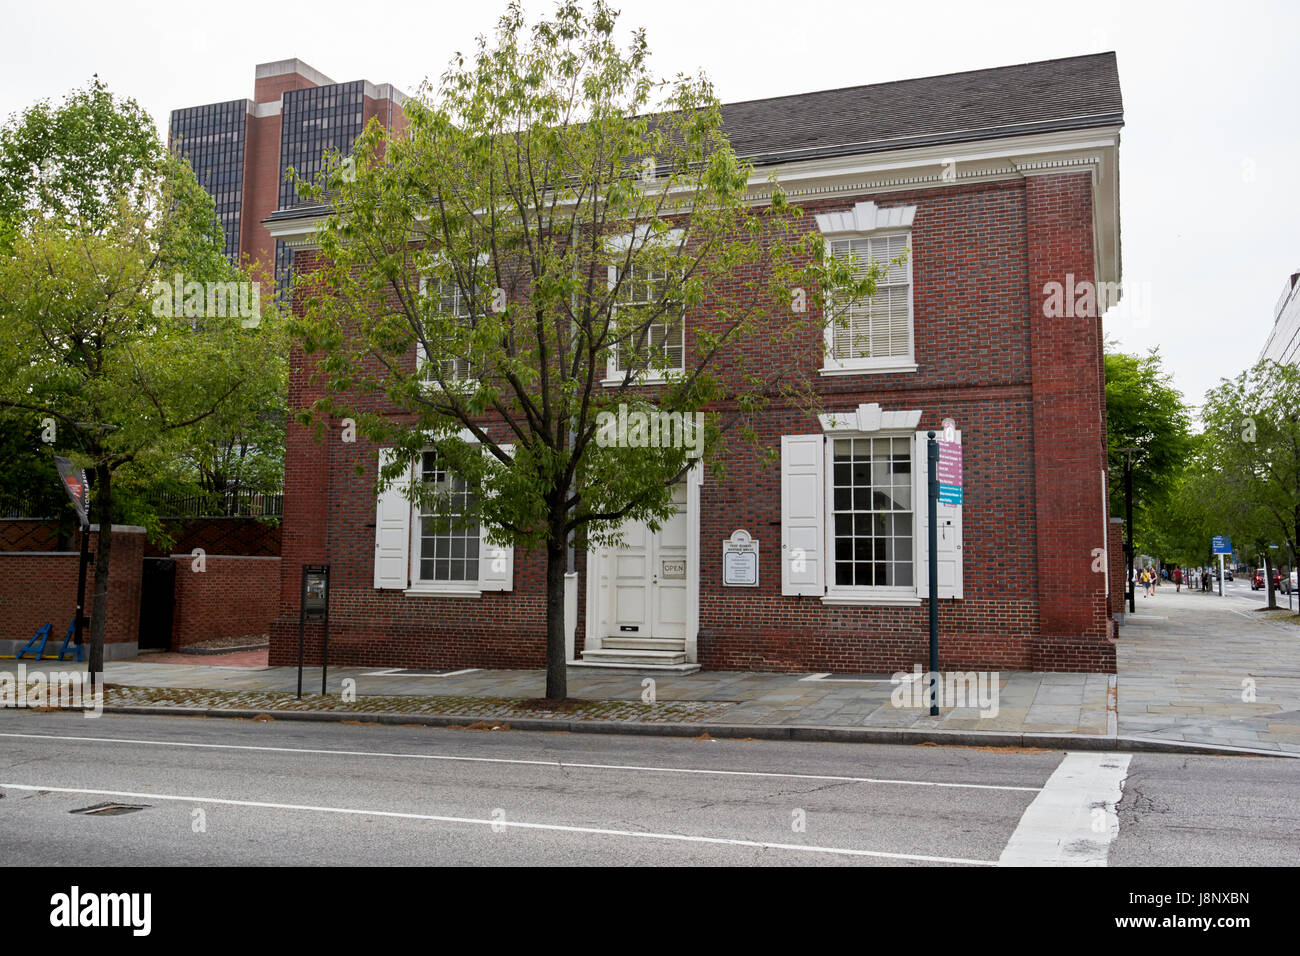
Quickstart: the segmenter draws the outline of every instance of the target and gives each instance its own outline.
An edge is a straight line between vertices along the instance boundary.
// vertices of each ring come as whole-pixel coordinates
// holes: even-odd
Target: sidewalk
[[[1176,591],[1170,585],[1161,585],[1155,597],[1144,599],[1139,592],[1135,602],[1136,612],[1121,628],[1118,649],[1120,734],[1163,740],[1189,741],[1300,754],[1300,626],[1257,610],[1262,602],[1228,594]]]
[[[995,707],[944,708],[931,718],[919,692],[895,707],[892,675],[827,675],[718,672],[654,676],[652,689],[643,674],[569,671],[569,703],[545,702],[542,671],[471,670],[450,672],[341,667],[329,671],[329,696],[320,696],[320,669],[304,671],[304,699],[296,700],[297,669],[265,666],[256,654],[177,658],[170,655],[107,663],[108,707],[253,716],[262,713],[449,725],[510,724],[512,728],[918,743],[926,740],[982,745],[1183,750],[1195,745],[1300,756],[1300,626],[1264,618],[1247,599],[1160,589],[1156,598],[1137,598],[1138,612],[1120,629],[1119,676],[1024,672],[1000,673]],[[1242,700],[1243,688],[1254,686],[1254,701]],[[57,670],[61,666],[47,661],[40,669]]]

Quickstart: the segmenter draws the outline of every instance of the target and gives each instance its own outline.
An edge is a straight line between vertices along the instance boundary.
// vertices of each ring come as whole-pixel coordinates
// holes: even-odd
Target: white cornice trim
[[[749,183],[749,201],[757,206],[772,196],[771,177],[775,174],[785,194],[793,200],[830,199],[873,193],[951,187],[955,185],[1023,179],[1029,176],[1091,171],[1093,182],[1097,281],[1121,282],[1118,170],[1119,126],[1092,129],[1033,134],[1001,139],[800,161],[756,170]],[[296,249],[311,248],[319,217],[267,224],[270,235]]]

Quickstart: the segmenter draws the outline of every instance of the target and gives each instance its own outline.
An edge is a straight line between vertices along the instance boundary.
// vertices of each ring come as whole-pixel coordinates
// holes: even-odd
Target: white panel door
[[[651,536],[654,554],[651,567],[652,637],[684,639],[687,615],[687,575],[694,572],[687,565],[687,547],[686,482],[680,482],[674,489],[673,498],[677,513],[665,522],[660,531]]]
[[[653,532],[643,523],[630,522],[624,526],[621,545],[610,549],[608,556],[612,593],[609,635],[617,637],[644,637],[684,639],[687,614],[687,575],[692,572],[687,566],[686,484],[682,482],[674,488],[674,501],[678,512],[666,521],[658,532]]]

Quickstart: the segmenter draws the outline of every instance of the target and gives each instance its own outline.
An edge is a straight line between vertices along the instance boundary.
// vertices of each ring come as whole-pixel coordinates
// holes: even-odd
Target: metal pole
[[[1125,547],[1127,567],[1126,585],[1130,614],[1135,614],[1135,585],[1133,573],[1134,569],[1132,502],[1132,458],[1131,451],[1127,451],[1125,461]]]
[[[297,698],[301,699],[302,695],[304,653],[304,616],[300,609],[299,633],[298,662]]]
[[[1223,597],[1223,584],[1224,556],[1221,551],[1218,556],[1219,558],[1219,569],[1220,571],[1218,585],[1219,596]]]
[[[939,485],[937,468],[940,454],[934,431],[929,431],[927,446],[928,486],[928,524],[929,636],[930,704],[930,716],[937,716],[939,712],[937,697],[937,683],[939,672],[938,630],[938,571],[937,550],[938,540],[937,517],[937,506],[939,494]]]
[[[327,695],[326,687],[328,663],[329,618],[328,615],[328,609],[326,609],[323,619],[322,671],[321,679],[322,681],[322,696]]]
[[[79,649],[83,644],[83,635],[86,580],[89,555],[89,540],[90,532],[89,525],[85,524],[81,530],[81,539],[79,569],[74,639],[76,645]]]

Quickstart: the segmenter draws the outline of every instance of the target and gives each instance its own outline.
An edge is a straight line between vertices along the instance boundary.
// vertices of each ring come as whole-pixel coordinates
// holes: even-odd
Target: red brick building
[[[1123,115],[1115,56],[1107,54],[726,105],[723,124],[737,153],[755,163],[755,192],[775,169],[807,228],[821,230],[834,250],[852,248],[881,260],[910,249],[907,265],[892,267],[863,321],[868,348],[832,327],[816,378],[825,415],[775,405],[761,417],[760,437],[781,455],[779,468],[738,447],[727,461],[727,481],[713,483],[697,466],[679,489],[680,513],[657,533],[630,525],[621,546],[578,555],[567,622],[574,665],[890,673],[927,660],[925,433],[951,420],[963,457],[962,499],[939,508],[939,621],[943,666],[964,669],[1114,671],[1113,622],[1108,609],[1113,535],[1106,508],[1106,441],[1101,326],[1094,295],[1120,280],[1118,148]],[[376,499],[373,486],[383,449],[313,437],[290,425],[285,489],[280,614],[272,629],[271,664],[296,659],[300,567],[326,561],[332,568],[330,656],[334,663],[416,667],[541,667],[545,658],[545,557],[461,542],[458,584],[428,579],[413,509],[397,488]],[[315,210],[277,212],[268,226],[310,268]],[[314,398],[300,354],[293,365],[289,399],[296,408]],[[743,530],[757,545],[757,560],[723,557],[726,546]],[[309,655],[318,656],[319,631],[309,630]]]

